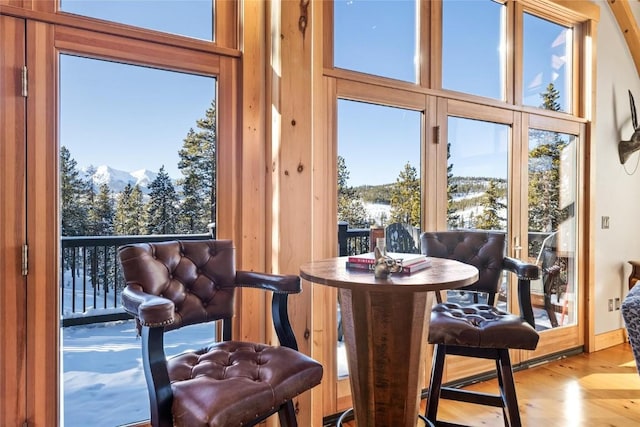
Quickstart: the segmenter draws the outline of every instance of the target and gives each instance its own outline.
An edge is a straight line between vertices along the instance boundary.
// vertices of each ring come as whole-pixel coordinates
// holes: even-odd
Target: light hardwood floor
[[[514,373],[523,427],[627,427],[640,426],[640,380],[629,344],[622,344],[614,347],[589,354],[582,354],[555,361]],[[476,426],[503,426],[501,409],[444,400],[439,405],[438,419]],[[467,388],[493,393],[497,390],[496,379],[468,386]],[[353,422],[345,424],[351,427],[356,426]],[[421,407],[424,411],[424,399]]]

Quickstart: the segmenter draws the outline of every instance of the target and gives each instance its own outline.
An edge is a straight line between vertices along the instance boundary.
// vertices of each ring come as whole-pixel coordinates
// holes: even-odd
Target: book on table
[[[398,274],[411,274],[422,270],[431,266],[431,262],[429,258],[424,255],[419,254],[397,253],[387,253],[386,255],[396,260],[402,260],[402,271]],[[373,271],[375,267],[375,259],[373,253],[365,253],[367,254],[356,255],[348,257],[346,264],[347,269]]]
[[[424,262],[427,258],[426,256],[421,254],[407,253],[399,253],[387,252],[386,256],[390,257],[396,260],[402,260],[402,265],[407,267],[416,264]],[[373,252],[369,252],[361,254],[349,256],[347,259],[347,262],[354,263],[371,264],[375,264],[375,256]]]
[[[411,274],[425,269],[431,266],[431,262],[427,259],[422,262],[413,264],[409,266],[403,266],[402,271],[393,274]],[[354,270],[369,271],[373,272],[375,268],[375,264],[360,263],[356,263],[347,261],[346,264],[347,269]]]

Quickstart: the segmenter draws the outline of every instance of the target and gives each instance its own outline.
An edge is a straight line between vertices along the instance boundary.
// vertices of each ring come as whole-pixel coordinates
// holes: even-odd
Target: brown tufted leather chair
[[[461,289],[486,293],[488,297],[486,305],[476,303],[464,306],[450,302],[438,303],[432,311],[428,342],[435,345],[426,414],[429,420],[436,423],[438,404],[440,398],[501,407],[506,426],[521,426],[509,353],[509,349],[535,350],[539,337],[535,330],[533,314],[530,298],[530,280],[538,278],[539,270],[537,266],[505,256],[506,244],[504,233],[484,231],[458,230],[442,232],[426,232],[421,235],[421,252],[427,256],[453,259],[476,266],[480,272],[478,282]],[[446,354],[495,360],[500,395],[492,395],[442,386],[442,379]],[[495,298],[501,282],[503,271],[514,272],[518,278],[518,299],[520,307],[520,316],[497,309],[495,305]]]
[[[282,426],[297,426],[292,398],[320,383],[323,372],[322,366],[297,350],[297,343],[287,316],[287,296],[301,291],[299,276],[266,274],[235,270],[235,250],[230,240],[206,240],[132,244],[119,248],[119,256],[126,283],[122,296],[124,308],[136,318],[142,338],[143,362],[150,400],[152,426],[216,427],[254,425],[277,412]],[[259,288],[273,292],[272,311],[274,324],[281,346],[271,346],[263,344],[230,340],[234,301],[234,292],[237,287]],[[167,360],[164,353],[163,332],[192,324],[222,319],[224,340],[197,351],[189,351]]]

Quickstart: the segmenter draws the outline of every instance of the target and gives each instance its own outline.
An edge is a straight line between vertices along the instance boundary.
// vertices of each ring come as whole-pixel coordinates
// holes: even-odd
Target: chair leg
[[[296,427],[298,426],[292,399],[286,402],[280,406],[278,413],[280,424],[283,427]]]
[[[502,368],[501,364],[500,357],[495,359],[497,378],[500,395],[502,398],[503,403],[502,408],[503,417],[505,426],[509,426],[509,420],[506,409],[507,406],[505,402],[504,396],[505,396],[503,376]]]
[[[521,427],[521,422],[517,400],[512,368],[508,349],[499,349],[499,360],[500,364],[499,375],[502,379],[502,383],[504,388],[503,392],[506,408],[509,418],[509,427]]]
[[[446,346],[442,345],[435,345],[432,366],[432,370],[425,414],[427,419],[436,425],[437,412],[441,389],[446,350]]]

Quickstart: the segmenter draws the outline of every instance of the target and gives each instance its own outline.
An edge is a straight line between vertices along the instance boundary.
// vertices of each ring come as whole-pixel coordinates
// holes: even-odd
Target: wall
[[[627,279],[631,269],[627,261],[640,259],[640,153],[634,153],[623,167],[619,161],[617,146],[619,139],[629,139],[633,131],[627,90],[631,90],[635,98],[636,107],[640,110],[640,80],[628,49],[610,9],[605,1],[598,1],[601,11],[598,33],[596,84],[597,93],[594,142],[595,152],[595,185],[594,197],[595,207],[594,228],[595,292],[594,310],[596,335],[624,327],[619,311],[608,312],[607,303],[608,298],[625,297],[627,290]],[[610,216],[610,229],[601,229],[601,216]],[[637,17],[640,16],[640,2],[631,2]]]

